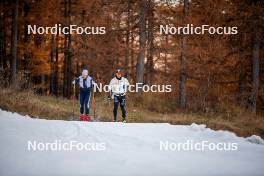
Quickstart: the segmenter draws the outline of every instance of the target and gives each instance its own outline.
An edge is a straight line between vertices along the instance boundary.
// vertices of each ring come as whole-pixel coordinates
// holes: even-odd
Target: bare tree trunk
[[[147,55],[147,78],[146,80],[148,84],[151,84],[153,80],[153,75],[154,67],[153,58],[154,40],[154,30],[153,32],[154,24],[154,14],[153,9],[154,11],[154,5],[152,1],[153,0],[149,0],[148,3],[148,37]]]
[[[40,94],[45,94],[45,87],[44,89],[45,85],[45,76],[43,73],[40,77],[41,81],[41,85]]]
[[[239,54],[239,72],[238,87],[238,91],[236,101],[237,101],[237,105],[241,106],[246,108],[247,104],[248,96],[248,94],[246,94],[246,80],[247,76],[245,60],[246,54],[245,56],[245,51],[242,49],[240,49]]]
[[[12,56],[11,67],[11,83],[14,83],[16,79],[17,73],[17,46],[18,30],[18,0],[15,0],[15,6],[13,11],[12,12],[12,37],[11,52]]]
[[[145,0],[140,0],[140,4],[139,23],[139,52],[137,60],[136,73],[136,83],[143,83],[144,71],[144,63],[145,55],[146,37],[146,4]]]
[[[126,41],[125,56],[125,73],[126,77],[128,76],[128,72],[129,58],[129,51],[130,45],[129,47],[130,41],[129,43],[130,33],[130,24],[131,12],[130,14],[131,8],[131,0],[128,0],[127,3],[127,24],[126,37]]]
[[[65,43],[64,60],[64,79],[63,83],[64,91],[63,90],[64,94],[64,97],[69,97],[71,93],[71,53],[70,49],[71,41],[71,35],[69,34],[68,33],[65,37]]]
[[[55,90],[54,84],[55,80],[55,72],[54,57],[54,36],[52,33],[51,44],[51,49],[50,58],[51,56],[50,61],[51,70],[50,83],[50,92],[53,96],[55,93],[54,94]]]
[[[64,70],[63,93],[64,97],[70,97],[71,93],[71,48],[70,50],[71,42],[71,36],[70,34],[66,34],[65,37],[65,43],[64,60]],[[67,22],[67,26],[69,26],[70,22],[70,14],[71,8],[70,10],[71,4],[71,0],[64,0],[65,10],[64,16]]]
[[[1,10],[3,11],[1,15],[1,26],[2,24],[1,28],[2,32],[1,30],[1,40],[0,38],[2,46],[0,47],[2,47],[1,51],[2,63],[2,67],[4,70],[4,77],[6,78],[8,74],[7,71],[8,63],[7,65],[8,60],[6,52],[7,45],[6,38],[7,38],[6,35],[7,35],[6,32],[6,26],[5,28],[6,24],[5,25],[6,21],[6,18],[7,16],[4,10],[4,3],[1,3],[2,7],[1,5]]]
[[[68,65],[67,64],[68,56],[67,43],[67,39],[68,39],[67,35],[64,35],[64,53],[63,68],[63,87],[62,85],[63,89],[63,96],[65,97],[69,96],[67,94],[67,69]]]
[[[131,46],[130,44],[131,48],[130,61],[131,68],[130,71],[130,76],[134,78],[135,78],[135,67],[136,63],[135,59],[136,61],[135,56],[134,47],[134,43],[135,39],[134,41],[134,35],[132,31],[131,34]]]
[[[0,10],[0,69],[3,70],[4,68],[5,51],[5,47],[4,42],[5,41],[4,37],[5,37],[4,33],[5,33],[4,23],[5,17],[4,19],[5,15],[4,17],[5,13],[3,12],[4,10],[4,3],[1,3],[0,6],[1,4],[0,8],[1,12]]]
[[[57,97],[58,95],[58,68],[59,70],[58,65],[59,55],[58,57],[59,53],[59,34],[56,34],[56,40],[55,44],[56,46],[55,53],[56,51],[55,56],[55,68],[54,73],[55,71],[54,76],[54,93]]]
[[[257,12],[254,12],[253,19],[254,20],[253,25],[254,25],[252,43],[252,86],[251,99],[251,103],[250,110],[254,113],[256,113],[257,109],[257,103],[259,88],[259,84],[260,60],[260,45],[261,41],[260,24],[260,18],[258,14],[254,14]]]
[[[30,6],[28,2],[26,1],[24,1],[24,18],[23,16],[24,20],[24,42],[25,46],[28,46],[29,40],[29,35],[27,31],[27,25],[29,24],[29,20],[28,15],[30,10]],[[30,72],[29,69],[30,53],[28,50],[28,47],[25,47],[24,50],[24,60],[23,64],[24,70],[24,77],[26,81],[26,83],[25,87],[29,88],[29,80],[30,74],[29,76]]]
[[[184,109],[186,106],[186,88],[187,72],[186,74],[187,62],[186,64],[187,60],[186,56],[187,54],[187,37],[185,34],[182,38],[182,43],[181,47],[182,47],[180,63],[180,75],[179,92],[179,106]],[[184,25],[185,23],[186,25],[186,18],[188,14],[188,12],[189,0],[184,0],[183,18]]]
[[[67,67],[67,74],[66,72],[67,78],[67,96],[70,97],[71,95],[72,90],[71,88],[72,76],[71,72],[72,58],[71,60],[72,56],[72,53],[70,48],[71,44],[71,36],[69,33],[68,38],[68,44],[67,49],[68,47],[68,52]]]
[[[165,54],[164,59],[164,72],[165,74],[164,75],[167,80],[168,66],[168,61],[167,54],[167,50],[165,50],[165,52],[164,56]],[[166,46],[168,46],[168,37],[166,34],[165,38]]]

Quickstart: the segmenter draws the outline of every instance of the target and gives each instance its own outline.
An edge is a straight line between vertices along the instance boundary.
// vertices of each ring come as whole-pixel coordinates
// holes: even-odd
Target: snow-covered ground
[[[180,175],[211,175],[224,176],[228,175],[251,176],[255,175],[264,176],[264,149],[263,140],[257,136],[253,136],[249,138],[244,138],[238,137],[232,133],[224,131],[215,131],[207,128],[203,125],[192,124],[191,126],[173,125],[156,123],[127,123],[95,122],[57,121],[34,119],[16,114],[0,110],[0,176],[17,175],[22,176],[35,175],[41,175],[45,176],[50,175],[71,175],[76,176],[80,175],[91,176],[103,175],[108,176],[121,176],[132,175],[130,176],[151,175],[171,176]],[[229,145],[226,151],[220,150],[215,150],[211,151],[208,147],[203,150],[199,149],[187,151],[183,146],[190,146],[196,144],[201,146],[202,142],[215,146],[219,144]],[[67,145],[72,144],[73,151],[68,150]],[[80,151],[76,148],[77,143],[79,147],[87,147]],[[34,141],[38,148],[33,149]],[[63,150],[59,150],[59,146],[64,146]],[[169,147],[165,145],[169,143]]]

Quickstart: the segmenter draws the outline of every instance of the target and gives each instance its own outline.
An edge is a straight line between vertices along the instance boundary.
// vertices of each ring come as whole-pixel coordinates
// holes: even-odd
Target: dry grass
[[[59,98],[48,96],[39,96],[35,94],[31,91],[25,91],[15,92],[9,89],[2,89],[0,92],[1,99],[0,100],[0,108],[4,110],[15,112],[17,112],[24,115],[30,115],[31,117],[40,118],[54,119],[67,120],[73,113],[73,104],[72,100],[68,100],[63,98]],[[74,103],[74,109],[76,113],[78,111],[78,107],[76,107],[77,102]]]
[[[234,132],[239,136],[248,136],[254,134],[264,137],[264,118],[261,116],[257,116],[246,112],[236,107],[229,106],[229,108],[222,106],[218,108],[219,112],[197,113],[186,112],[168,113],[160,113],[165,110],[161,108],[158,100],[149,99],[143,103],[136,103],[132,97],[130,97],[127,102],[128,121],[137,123],[144,122],[151,122],[158,123],[156,122],[187,125],[192,123],[205,124],[212,129],[221,130],[228,130]],[[1,99],[0,100],[0,107],[1,109],[19,113],[25,115],[29,115],[33,117],[62,120],[68,120],[74,117],[74,121],[78,119],[79,111],[79,104],[77,100],[70,100],[59,97],[45,96],[40,96],[35,94],[31,91],[25,91],[15,92],[10,89],[2,89],[0,92]],[[96,106],[91,108],[91,115],[93,116],[95,108],[96,118],[100,118],[100,121],[112,121],[112,102],[107,101],[106,96],[96,96]],[[158,106],[158,112],[151,111],[155,105]],[[147,101],[153,101],[156,103],[151,102],[149,107]]]

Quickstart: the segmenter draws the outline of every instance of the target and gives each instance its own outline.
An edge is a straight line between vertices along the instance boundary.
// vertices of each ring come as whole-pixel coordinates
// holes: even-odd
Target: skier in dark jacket
[[[73,84],[77,84],[79,86],[80,90],[80,114],[83,115],[89,115],[89,107],[91,94],[94,82],[92,78],[88,75],[88,71],[89,70],[85,69],[82,71],[82,75],[78,77],[78,78],[73,81]]]

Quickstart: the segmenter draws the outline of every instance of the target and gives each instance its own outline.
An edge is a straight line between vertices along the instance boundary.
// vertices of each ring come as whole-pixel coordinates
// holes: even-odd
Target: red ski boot
[[[90,121],[90,117],[88,115],[82,114],[80,116],[80,121]]]

